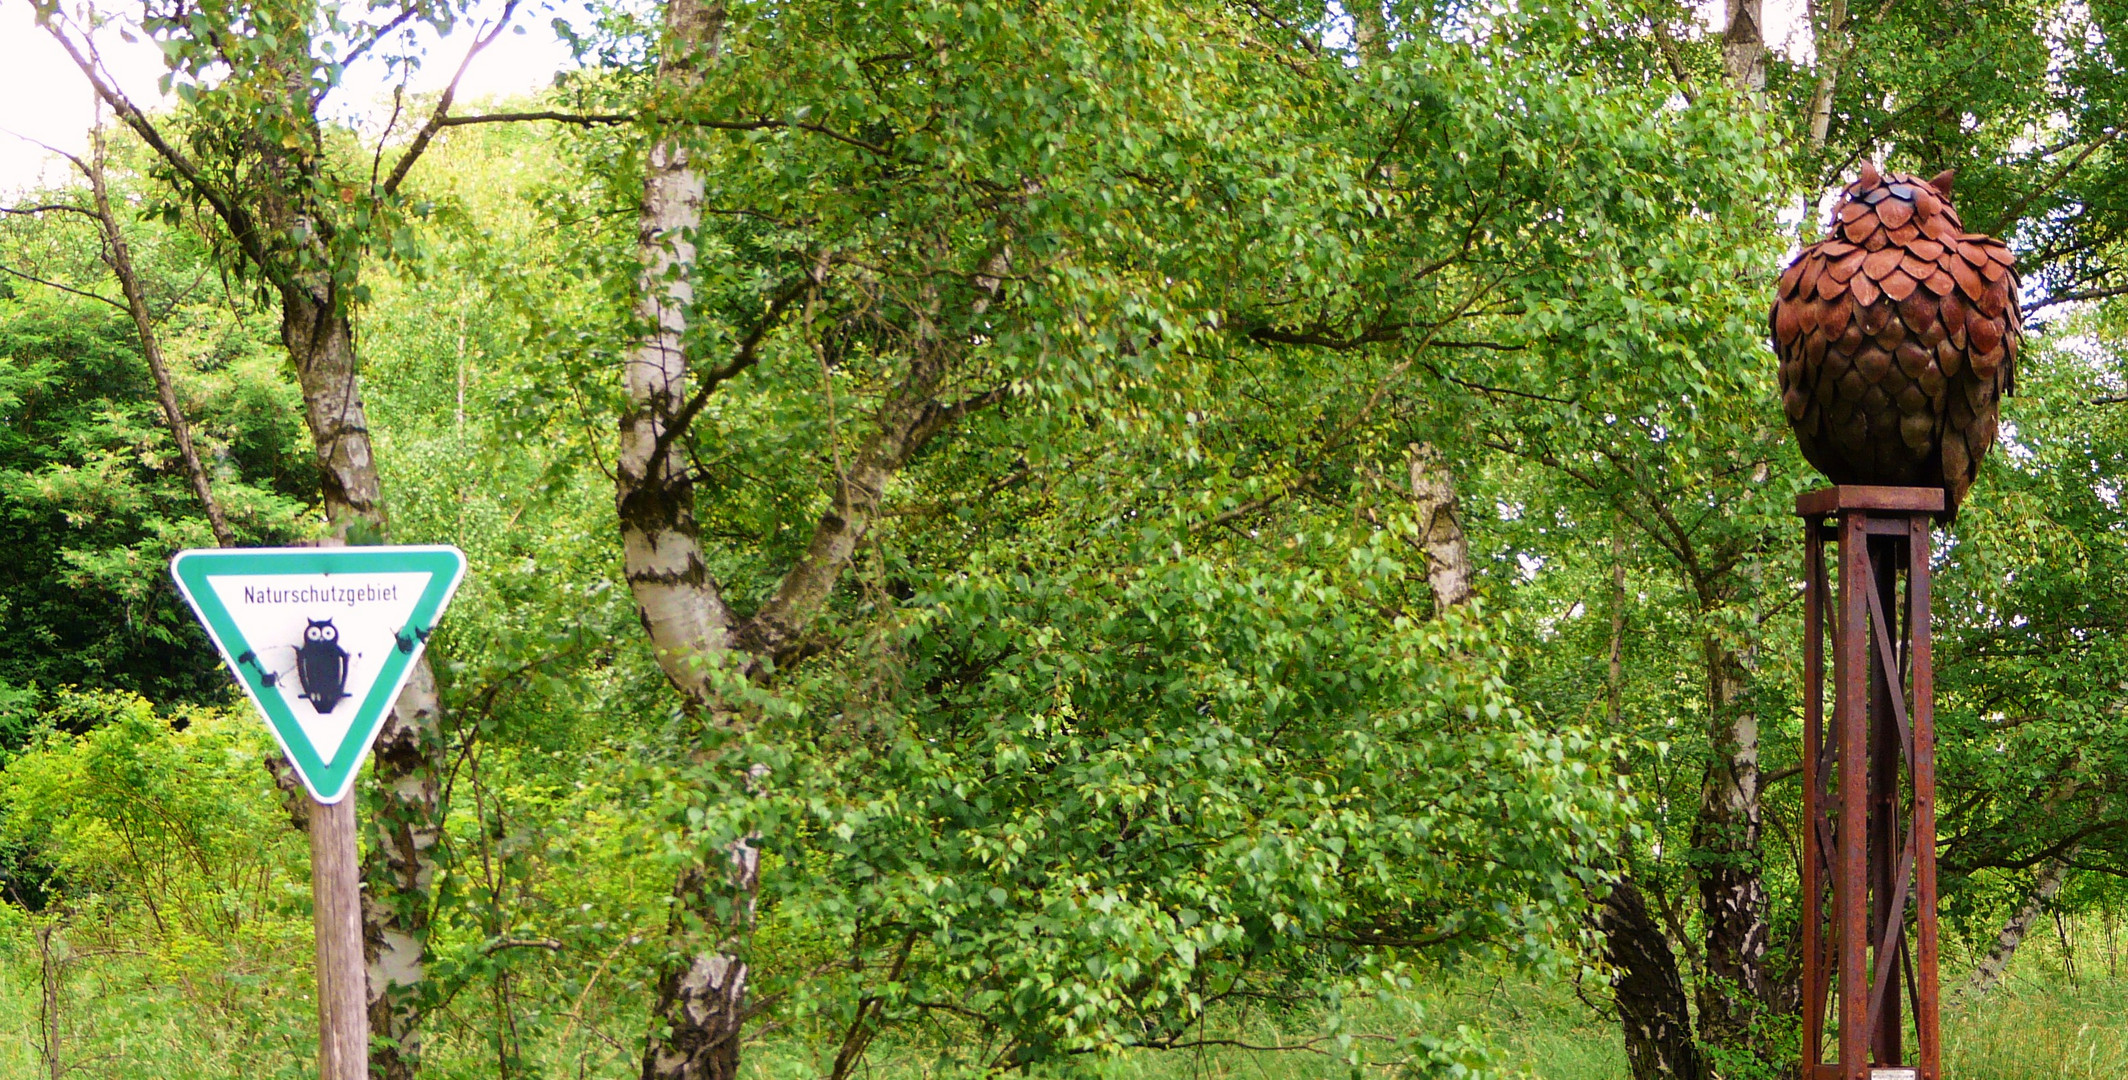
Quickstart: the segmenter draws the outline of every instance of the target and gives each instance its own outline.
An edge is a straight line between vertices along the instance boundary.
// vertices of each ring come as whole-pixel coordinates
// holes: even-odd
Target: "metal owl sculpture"
[[[1783,405],[1806,459],[1835,483],[1943,487],[1947,512],[1955,515],[1997,433],[1999,399],[2012,391],[2022,332],[2014,257],[2003,242],[1966,231],[1950,200],[1952,171],[1927,181],[1905,174],[1882,175],[1866,162],[1858,180],[1843,190],[1826,239],[1804,248],[1781,276],[1770,319]]]
[[[331,620],[309,620],[304,632],[304,641],[296,650],[296,670],[302,694],[319,714],[330,714],[347,695],[345,691],[350,655],[338,642],[338,631]]]

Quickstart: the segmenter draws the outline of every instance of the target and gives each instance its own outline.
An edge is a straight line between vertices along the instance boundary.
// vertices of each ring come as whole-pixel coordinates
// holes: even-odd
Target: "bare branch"
[[[2100,149],[2109,144],[2120,135],[2121,128],[2110,126],[2102,130],[2100,137],[2091,142],[2038,187],[2024,195],[2001,214],[1989,231],[1998,234],[2007,226],[2012,225],[2035,199],[2051,191],[2065,181],[2072,172]]]
[[[447,118],[460,82],[475,58],[509,26],[519,0],[508,0],[496,22],[486,33],[477,37],[461,61],[451,80],[442,93],[431,117],[402,155],[381,189],[387,195],[394,193],[426,149]]]
[[[2028,314],[2049,307],[2069,303],[2108,298],[2128,294],[2128,286],[2087,290],[2055,295],[2023,305],[2020,309],[2021,313]]]
[[[791,129],[811,132],[846,144],[883,158],[895,158],[895,154],[886,147],[857,138],[816,123],[775,120],[765,118],[748,121],[683,120],[674,121],[679,124],[704,127],[716,130],[738,131]]]
[[[107,304],[122,311],[127,310],[123,304],[104,296],[33,275],[11,266],[0,264],[0,273],[5,273],[34,283]]]
[[[789,307],[820,281],[810,274],[788,285],[773,296],[767,312],[741,342],[732,360],[703,375],[701,384],[679,413],[659,432],[650,458],[656,468],[675,441],[681,438],[714,391],[724,382],[752,367],[758,360],[759,345]],[[820,273],[824,276],[824,263]]]
[[[482,955],[491,956],[502,951],[515,948],[530,948],[556,952],[562,951],[564,947],[562,943],[553,939],[499,939],[485,944],[482,948]]]
[[[546,110],[480,114],[476,115],[446,117],[437,122],[439,127],[449,127],[488,123],[546,121],[586,127],[623,124],[634,121],[637,117],[625,114],[580,114]]]
[[[337,63],[336,67],[343,72],[349,66],[418,14],[421,9],[418,5],[410,5],[363,42],[354,48]],[[322,88],[312,98],[311,104],[315,107],[323,98],[326,89]]]
[[[97,215],[86,208],[67,204],[47,204],[38,206],[20,207],[0,207],[0,214],[6,214],[22,216],[32,216],[55,211],[68,212],[85,216],[95,220]]]
[[[549,110],[535,110],[448,117],[432,121],[438,128],[487,123],[516,122],[552,122],[584,127],[617,125],[640,121],[648,123],[729,131],[797,130],[821,135],[885,159],[897,156],[887,147],[852,136],[821,124],[764,118],[748,120],[716,120],[682,117],[662,117],[655,114],[572,113]]]
[[[105,242],[105,260],[119,283],[127,301],[125,307],[134,323],[142,350],[157,389],[157,395],[165,420],[196,493],[202,504],[218,547],[235,547],[235,537],[214,494],[191,435],[191,427],[182,410],[164,360],[140,278],[131,259],[127,240],[110,203],[104,170],[105,143],[100,115],[94,137],[94,164],[85,168]]]

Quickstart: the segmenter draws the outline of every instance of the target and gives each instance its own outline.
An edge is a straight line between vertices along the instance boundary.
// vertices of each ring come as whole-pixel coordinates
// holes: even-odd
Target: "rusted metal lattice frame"
[[[1799,496],[1796,511],[1806,522],[1803,896],[1804,1080],[1871,1080],[1873,1068],[1920,1080],[1941,1080],[1935,863],[1933,681],[1930,635],[1930,528],[1945,506],[1940,488],[1839,486]],[[1833,643],[1834,689],[1830,730],[1825,715],[1825,638],[1829,629]],[[1840,589],[1835,608],[1824,557],[1827,540],[1836,543]],[[1906,1059],[1901,996],[1911,1008],[1915,1057]],[[1828,1030],[1837,1021],[1835,1061],[1823,1061]],[[1909,901],[1915,915],[1907,933]]]

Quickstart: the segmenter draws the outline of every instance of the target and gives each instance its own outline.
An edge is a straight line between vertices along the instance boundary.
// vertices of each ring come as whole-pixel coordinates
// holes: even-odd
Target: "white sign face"
[[[346,739],[360,704],[376,683],[427,582],[428,573],[365,573],[210,576],[207,581],[250,646],[267,685],[279,695],[327,766],[348,749]]]
[[[347,548],[187,550],[172,560],[173,576],[239,682],[267,722],[314,798],[325,804],[342,799],[464,572],[464,556],[452,547],[359,547]]]

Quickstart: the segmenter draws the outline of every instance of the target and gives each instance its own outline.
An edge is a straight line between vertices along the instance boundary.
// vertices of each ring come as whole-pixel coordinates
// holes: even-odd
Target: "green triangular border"
[[[406,682],[431,632],[464,576],[465,555],[452,545],[383,547],[207,549],[186,550],[173,557],[171,570],[178,589],[194,610],[230,670],[263,717],[312,797],[321,803],[336,803],[346,796],[388,712]],[[256,653],[207,581],[216,576],[407,572],[429,571],[430,577],[408,618],[415,645],[409,653],[392,649],[341,744],[322,759],[281,696],[263,683],[256,665],[238,665],[236,657]]]

